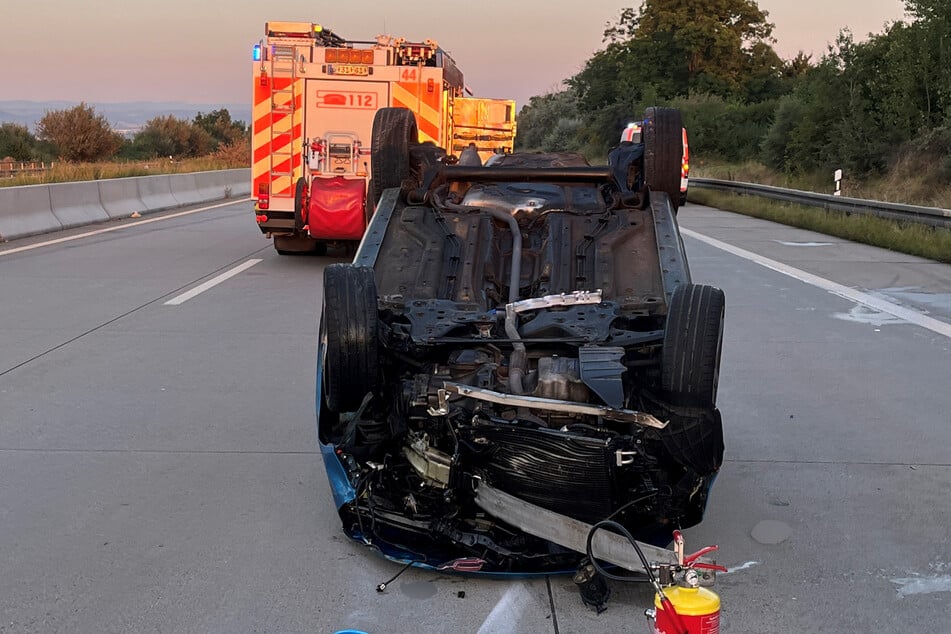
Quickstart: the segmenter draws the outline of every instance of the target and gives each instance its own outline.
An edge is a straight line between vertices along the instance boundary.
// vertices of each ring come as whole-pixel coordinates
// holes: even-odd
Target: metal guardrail
[[[883,202],[851,198],[757,184],[723,180],[690,177],[690,187],[730,192],[743,195],[753,195],[780,201],[842,212],[876,216],[883,218],[894,219],[951,229],[951,210],[932,207],[923,207],[897,203]]]

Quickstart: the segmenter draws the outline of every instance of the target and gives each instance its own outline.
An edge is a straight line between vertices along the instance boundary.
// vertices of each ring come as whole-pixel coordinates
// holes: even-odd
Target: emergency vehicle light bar
[[[329,48],[325,50],[325,63],[331,63],[360,64],[369,65],[373,64],[374,58],[374,50],[368,49]]]

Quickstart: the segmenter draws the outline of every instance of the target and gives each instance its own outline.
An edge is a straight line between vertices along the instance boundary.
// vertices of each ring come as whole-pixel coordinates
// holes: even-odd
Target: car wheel
[[[675,108],[651,107],[646,109],[643,133],[644,143],[644,169],[646,184],[651,191],[667,193],[675,210],[680,199],[680,187],[683,153],[683,129],[680,111]]]
[[[367,226],[368,226],[375,212],[376,205],[374,199],[373,193],[374,189],[374,182],[372,178],[369,181],[367,189],[367,194],[365,198],[365,221]]]
[[[415,117],[410,110],[403,108],[382,108],[375,113],[372,129],[371,144],[372,202],[375,207],[385,189],[401,186],[403,181],[411,176],[410,158],[410,149],[418,143],[418,131]]]
[[[671,404],[678,406],[697,407],[714,407],[716,402],[723,333],[725,299],[723,291],[715,287],[704,285],[685,284],[676,288],[671,297],[664,336],[661,365],[661,386]]]
[[[322,369],[325,399],[328,409],[335,412],[355,411],[367,393],[375,390],[378,385],[377,298],[373,268],[346,264],[333,264],[324,269],[324,300],[322,314],[322,328],[326,335],[326,359]]]

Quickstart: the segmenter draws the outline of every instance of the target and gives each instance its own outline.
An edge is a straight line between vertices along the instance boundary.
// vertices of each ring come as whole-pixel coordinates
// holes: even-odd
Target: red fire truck
[[[264,37],[253,49],[252,185],[257,223],[262,233],[273,238],[278,253],[324,252],[328,245],[360,241],[381,191],[371,172],[370,150],[373,143],[387,143],[387,138],[372,139],[374,118],[379,108],[404,107],[415,113],[419,142],[431,142],[457,155],[473,143],[484,161],[494,153],[512,152],[515,130],[515,101],[467,98],[463,75],[451,57],[434,41],[412,42],[383,35],[371,41],[349,41],[316,23],[267,22]]]

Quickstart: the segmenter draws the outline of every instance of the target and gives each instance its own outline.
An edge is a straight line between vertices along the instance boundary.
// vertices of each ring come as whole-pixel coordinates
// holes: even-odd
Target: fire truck
[[[495,154],[512,152],[516,128],[514,100],[468,98],[463,75],[449,54],[433,40],[414,42],[382,35],[371,41],[349,41],[316,23],[266,22],[264,38],[253,47],[252,191],[258,228],[273,240],[277,253],[325,252],[328,245],[354,243],[361,239],[382,191],[382,177],[375,183],[372,172],[371,148],[391,142],[388,136],[406,132],[373,125],[380,108],[406,108],[416,116],[412,143],[430,142],[457,156],[468,148],[477,150],[483,161]]]

